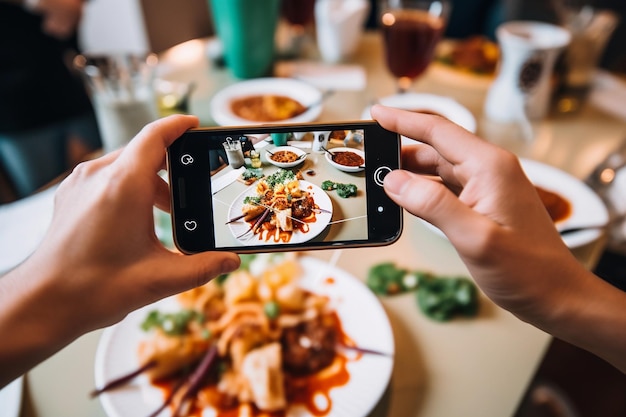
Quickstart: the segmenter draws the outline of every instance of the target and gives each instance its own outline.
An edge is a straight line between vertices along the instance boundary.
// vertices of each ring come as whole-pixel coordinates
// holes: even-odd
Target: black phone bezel
[[[343,247],[365,247],[389,245],[400,237],[403,225],[403,215],[402,208],[395,204],[386,194],[382,186],[382,180],[387,173],[400,167],[400,138],[397,133],[386,130],[374,121],[351,121],[347,122],[262,125],[197,128],[188,130],[167,149],[167,163],[170,187],[171,211],[174,243],[181,252],[189,254],[213,250],[243,253],[250,253],[323,249]],[[368,238],[363,240],[306,242],[297,244],[238,246],[216,248],[213,227],[211,183],[208,157],[194,158],[194,162],[190,164],[181,163],[185,155],[208,155],[210,137],[228,135],[235,136],[249,134],[304,132],[319,130],[353,130],[365,129],[366,144],[364,148],[366,155],[366,165],[365,169],[368,225]],[[190,232],[183,224],[192,219],[204,219],[196,222],[194,230]]]

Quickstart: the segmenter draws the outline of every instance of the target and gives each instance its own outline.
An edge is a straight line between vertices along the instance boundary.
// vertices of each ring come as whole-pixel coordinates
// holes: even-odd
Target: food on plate
[[[140,364],[154,363],[145,371],[151,383],[163,390],[166,402],[176,415],[202,415],[203,409],[213,409],[216,416],[285,416],[290,407],[303,407],[314,416],[327,416],[333,408],[329,390],[346,384],[351,379],[346,365],[348,361],[359,360],[363,353],[377,353],[359,349],[342,330],[341,322],[328,297],[315,294],[301,287],[298,281],[303,272],[296,255],[253,255],[243,262],[239,270],[177,296],[180,312],[167,313],[155,312],[149,314],[144,327],[152,331],[137,349]],[[176,322],[177,332],[167,332],[169,319]],[[358,354],[346,356],[343,348],[354,349]],[[326,397],[320,402],[318,396]]]
[[[260,168],[246,168],[237,179],[239,181],[246,185],[250,185],[264,176],[263,170]]]
[[[428,317],[437,321],[448,321],[457,316],[468,317],[477,316],[479,304],[478,291],[473,281],[465,277],[454,277],[438,276],[422,271],[412,271],[397,267],[393,262],[384,262],[371,267],[367,274],[366,285],[375,293],[381,295],[392,295],[415,291],[417,303],[421,311]]]
[[[281,163],[287,163],[294,162],[299,159],[299,155],[292,151],[286,150],[279,150],[281,151],[271,152],[270,157],[273,161]]]
[[[566,219],[572,214],[572,207],[570,202],[560,195],[556,193],[537,186],[534,187],[536,189],[553,222],[557,223]]]
[[[499,49],[497,44],[485,37],[481,36],[472,36],[464,40],[460,40],[454,43],[450,49],[444,52],[438,57],[438,61],[462,71],[483,75],[494,75],[499,58]]]
[[[234,114],[244,119],[257,122],[272,122],[286,120],[298,116],[306,111],[306,107],[298,101],[290,97],[280,95],[268,94],[262,94],[233,99],[231,102],[231,109]]]
[[[246,233],[251,233],[263,241],[268,241],[272,239],[276,242],[290,242],[293,233],[308,233],[310,229],[309,224],[316,221],[316,213],[323,211],[316,204],[310,191],[305,190],[300,187],[300,181],[292,171],[280,169],[273,174],[260,180],[257,184],[255,190],[255,195],[246,197],[243,202],[242,210],[243,220],[249,223],[250,227]]]
[[[361,156],[354,152],[348,151],[333,151],[332,154],[333,154],[332,158],[333,162],[344,166],[351,167],[358,167],[363,165],[365,161]]]
[[[338,195],[343,198],[348,198],[353,196],[356,197],[358,189],[356,185],[352,184],[347,184],[334,182],[330,180],[324,180],[321,186],[322,190],[329,191],[336,190]]]
[[[329,136],[329,140],[335,140],[344,141],[347,135],[347,131],[345,130],[334,130],[336,131],[332,131]]]

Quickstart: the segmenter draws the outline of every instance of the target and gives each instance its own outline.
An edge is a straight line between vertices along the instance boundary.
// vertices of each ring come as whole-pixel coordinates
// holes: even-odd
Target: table
[[[550,340],[550,336],[518,320],[483,297],[478,318],[442,324],[430,321],[419,312],[412,293],[381,299],[392,324],[396,346],[396,356],[391,384],[371,417],[417,416],[424,417],[443,417],[467,415],[492,416],[512,416]],[[472,82],[446,74],[445,70],[435,65],[414,86],[414,90],[454,97],[478,118],[478,133],[486,139],[500,144],[520,154],[559,167],[579,178],[585,177],[595,165],[626,138],[626,123],[589,107],[574,118],[552,118],[531,126],[536,138],[530,142],[514,127],[496,126],[482,118],[482,107],[488,83]],[[79,416],[101,417],[104,413],[98,401],[88,399],[88,393],[93,385],[93,360],[101,331],[95,331],[82,337],[27,374],[26,399],[22,416]],[[440,274],[467,275],[467,270],[448,241],[436,235],[418,220],[407,214],[404,232],[400,240],[391,247],[316,252],[311,255],[333,262],[363,280],[369,267],[379,262],[392,261],[403,267],[430,271]],[[368,80],[366,88],[360,91],[341,91],[327,100],[320,121],[334,121],[359,118],[364,108],[374,99],[394,93],[394,81],[384,68],[378,33],[365,34],[353,61],[364,68]],[[220,88],[236,81],[226,71],[213,68],[205,57],[206,41],[196,40],[174,48],[163,55],[163,75],[175,79],[193,80],[198,87],[191,101],[191,112],[200,116],[202,125],[213,124],[208,109],[210,96]],[[573,251],[578,259],[589,268],[594,267],[604,243],[599,241]]]

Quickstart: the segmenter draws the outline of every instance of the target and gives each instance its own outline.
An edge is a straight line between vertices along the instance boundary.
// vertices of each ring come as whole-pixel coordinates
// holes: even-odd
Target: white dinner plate
[[[329,153],[325,151],[325,157],[328,162],[335,168],[345,172],[359,172],[365,169],[365,163],[360,166],[348,166],[339,164],[334,161]],[[330,153],[339,152],[353,152],[361,157],[365,162],[365,156],[364,152],[358,149],[346,147],[337,147],[335,148],[328,149]]]
[[[341,321],[343,330],[359,347],[375,350],[389,355],[363,355],[360,360],[348,362],[350,380],[346,385],[332,389],[330,395],[332,406],[328,416],[339,417],[365,417],[379,401],[389,383],[393,366],[394,340],[390,323],[382,306],[374,294],[359,280],[347,272],[332,265],[311,257],[301,257],[299,261],[303,267],[304,275],[299,282],[301,286],[315,293],[328,296]],[[156,309],[171,311],[181,308],[175,299],[171,297],[131,313],[121,322],[104,330],[98,346],[95,363],[95,384],[99,387],[112,380],[138,368],[137,346],[147,335],[139,328],[149,311]],[[157,408],[163,400],[162,392],[150,384],[146,377],[140,377],[125,386],[99,396],[104,409],[109,417],[124,417],[147,416]],[[287,417],[314,417],[301,408],[288,410]],[[170,410],[165,410],[160,417],[171,416]]]
[[[305,156],[306,152],[300,148],[292,146],[280,146],[266,151],[266,158],[267,162],[278,167],[283,168],[289,168],[294,167],[304,162],[308,158]],[[295,161],[291,162],[278,162],[273,160],[269,152],[275,153],[280,151],[290,151],[296,154],[300,158]]]
[[[321,99],[322,95],[321,91],[309,84],[298,80],[286,78],[260,78],[236,83],[224,88],[214,95],[210,104],[211,115],[216,123],[223,126],[242,126],[259,124],[259,122],[241,118],[232,112],[230,102],[234,99],[263,94],[272,94],[286,96],[299,102],[306,107],[311,106],[308,110],[297,116],[274,123],[302,123],[315,121],[320,115],[322,108]],[[262,122],[268,125],[269,122]]]
[[[300,180],[300,188],[311,193],[315,203],[322,211],[316,214],[316,221],[309,223],[309,230],[306,234],[295,230],[288,244],[294,244],[306,242],[314,238],[322,232],[328,225],[332,217],[333,206],[330,198],[326,192],[316,185],[304,180]],[[231,205],[228,212],[228,220],[233,219],[241,215],[244,199],[250,196],[256,196],[256,184],[253,184],[236,198]],[[250,233],[237,240],[247,245],[284,245],[284,242],[275,242],[272,238],[267,241],[263,240],[259,240],[258,236]],[[250,224],[242,219],[228,224],[231,232],[235,237],[241,235],[250,229]]]
[[[546,190],[556,193],[567,200],[571,204],[572,214],[556,224],[557,229],[561,230],[565,229],[606,224],[609,220],[609,214],[606,206],[595,192],[583,182],[558,168],[532,160],[521,158],[520,161],[527,176],[533,184]],[[598,229],[590,229],[566,234],[563,238],[564,243],[570,248],[574,248],[586,245],[601,237],[602,231]],[[440,236],[445,237],[442,231],[424,220],[424,224]]]
[[[378,103],[390,107],[414,111],[418,110],[432,112],[440,115],[463,127],[474,134],[476,130],[476,120],[472,113],[465,107],[452,98],[438,95],[407,92],[402,94],[397,94],[378,99]],[[371,119],[370,110],[370,105],[362,113],[362,119]]]
[[[21,408],[23,388],[23,377],[19,377],[0,390],[0,415],[4,417],[19,417]]]

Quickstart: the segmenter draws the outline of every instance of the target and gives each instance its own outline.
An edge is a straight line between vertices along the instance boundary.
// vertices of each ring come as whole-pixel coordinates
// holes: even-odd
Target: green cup
[[[274,59],[275,45],[275,33],[279,16],[280,0],[209,0],[215,28],[218,36],[222,42],[226,64],[237,78],[253,78],[265,76],[269,73]]]
[[[271,133],[271,137],[273,142],[275,146],[285,146],[287,143],[289,134],[287,133]]]

